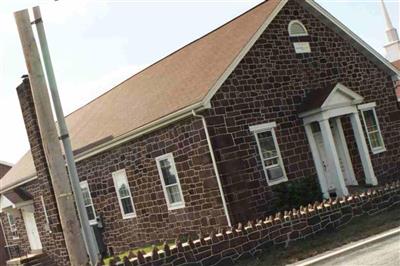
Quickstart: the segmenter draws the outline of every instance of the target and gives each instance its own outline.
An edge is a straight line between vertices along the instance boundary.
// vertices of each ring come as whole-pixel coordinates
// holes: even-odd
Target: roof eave
[[[198,102],[194,104],[177,111],[161,118],[155,121],[144,126],[131,131],[117,137],[107,142],[101,144],[85,151],[75,156],[75,161],[78,162],[122,144],[130,140],[134,139],[143,135],[151,132],[159,128],[164,127],[174,122],[190,116],[192,115],[192,110],[199,111],[207,109],[211,106],[205,105],[201,102]],[[20,182],[11,184],[6,187],[2,186],[0,189],[0,194],[30,182],[36,179],[37,177],[36,173],[26,177]]]
[[[10,167],[11,167],[13,166],[14,165],[5,161],[1,161],[0,159],[0,165],[4,165]]]
[[[164,116],[159,119],[117,137],[116,137],[109,141],[101,144],[76,155],[76,162],[81,161],[90,157],[119,145],[153,131],[190,116],[192,116],[192,110],[201,111],[210,108],[210,106],[200,101],[181,109],[168,115]]]
[[[28,176],[24,178],[23,179],[21,182],[13,183],[8,186],[5,187],[3,186],[0,187],[0,194],[2,194],[10,190],[18,187],[22,185],[30,182],[36,179],[37,179],[37,175],[35,174]]]

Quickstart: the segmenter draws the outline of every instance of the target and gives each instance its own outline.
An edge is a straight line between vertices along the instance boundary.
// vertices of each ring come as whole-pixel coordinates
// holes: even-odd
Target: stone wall
[[[107,246],[112,248],[116,252],[120,252],[136,246],[151,243],[159,239],[172,240],[178,234],[184,234],[201,230],[211,230],[227,224],[211,160],[201,119],[190,117],[131,141],[107,151],[84,160],[77,163],[78,172],[80,179],[88,181],[97,215],[102,216],[104,227],[103,237]],[[155,158],[166,153],[173,153],[186,207],[174,210],[168,210]],[[130,219],[123,219],[121,213],[112,178],[112,172],[125,168],[132,194],[137,216]]]
[[[102,217],[103,225],[103,238],[106,246],[114,252],[120,252],[124,250],[160,239],[171,240],[178,234],[184,234],[201,230],[211,230],[227,224],[222,205],[222,201],[217,184],[201,119],[190,117],[166,127],[76,163],[80,179],[88,182],[96,214]],[[66,265],[68,258],[51,183],[43,150],[28,79],[17,89],[19,98],[38,178],[28,184],[21,186],[34,197],[35,216],[44,251],[55,261],[61,265]],[[168,210],[155,158],[166,153],[173,153],[185,203],[184,209]],[[112,178],[112,172],[125,168],[132,195],[137,217],[123,220]],[[50,231],[46,223],[43,207],[39,196],[43,195],[50,222]],[[20,247],[24,253],[29,252],[29,245],[25,245]]]
[[[10,225],[8,219],[7,212],[0,213],[0,218],[2,222],[3,226],[4,233],[6,237],[6,241],[7,247],[5,247],[9,249],[11,258],[20,256],[21,255],[26,255],[29,247],[29,244],[21,211],[16,209],[12,214],[16,223],[17,232],[13,234],[11,231]]]
[[[261,217],[272,210],[273,189],[266,182],[254,137],[249,130],[249,126],[273,121],[277,122],[276,132],[288,178],[293,179],[316,175],[311,153],[297,109],[309,91],[339,82],[365,97],[365,102],[375,101],[387,152],[371,156],[379,180],[394,178],[399,171],[400,159],[400,137],[399,122],[392,119],[394,112],[398,111],[391,78],[345,40],[298,4],[291,0],[277,16],[215,95],[211,102],[212,108],[205,113],[232,219],[237,222]],[[77,163],[79,178],[88,181],[97,215],[101,215],[104,223],[103,237],[106,245],[118,252],[160,239],[172,239],[178,234],[213,230],[226,224],[220,196],[216,182],[202,125],[200,119],[190,117]],[[18,91],[38,178],[24,187],[34,196],[35,216],[44,250],[61,265],[67,265],[68,259],[53,193],[30,92],[23,89],[30,85],[26,79]],[[186,205],[183,209],[168,211],[156,166],[155,157],[171,151],[174,155]],[[130,219],[122,219],[112,179],[111,173],[122,168],[126,170],[138,217]],[[295,54],[292,41],[288,36],[287,26],[292,19],[300,19],[308,29],[312,54]],[[353,141],[349,140],[351,154],[358,179],[362,182],[362,169]],[[51,233],[46,229],[43,209],[39,201],[42,194],[49,214]]]
[[[230,230],[222,230],[216,234],[212,232],[208,237],[201,237],[195,241],[191,240],[184,243],[177,243],[172,247],[165,245],[162,251],[154,249],[152,253],[146,254],[140,252],[136,254],[130,253],[128,257],[124,257],[124,262],[112,261],[111,265],[123,265],[127,266],[140,265],[150,266],[163,265],[190,265],[195,266],[232,265],[243,257],[255,256],[274,245],[279,245],[286,247],[291,243],[325,231],[334,230],[352,222],[355,217],[375,215],[392,207],[400,205],[400,181],[376,190],[370,190],[366,193],[350,195],[346,197],[327,200],[321,203],[316,202],[307,206],[266,217],[253,221],[249,221],[246,226],[241,224]]]
[[[270,24],[211,100],[212,108],[205,113],[215,151],[232,221],[237,222],[261,216],[274,209],[274,198],[273,187],[268,186],[254,136],[249,130],[249,126],[276,121],[277,125],[275,130],[288,179],[317,176],[310,148],[306,136],[302,120],[298,115],[298,109],[309,91],[335,85],[339,82],[364,97],[364,103],[376,102],[376,109],[387,151],[379,154],[371,154],[371,159],[379,182],[395,177],[400,170],[400,120],[395,121],[392,116],[398,110],[391,77],[356,49],[349,40],[343,38],[295,1],[290,0]],[[357,178],[360,184],[364,184],[363,171],[351,128],[345,127],[347,140]],[[288,37],[288,25],[291,20],[300,20],[308,30],[309,36],[298,39]],[[311,54],[295,54],[293,41],[309,41],[311,48]]]

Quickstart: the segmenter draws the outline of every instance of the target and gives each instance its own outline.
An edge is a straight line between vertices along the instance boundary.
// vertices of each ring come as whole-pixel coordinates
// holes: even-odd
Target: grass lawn
[[[148,253],[152,252],[153,248],[153,246],[155,246],[160,250],[162,250],[164,245],[165,244],[161,243],[157,245],[149,245],[132,249],[132,251],[136,254],[138,250],[143,251],[146,253]],[[119,254],[116,256],[120,257],[121,261],[123,261],[123,257],[128,255],[130,251],[126,251],[126,252]],[[105,265],[109,265],[110,260],[114,257],[104,258],[104,263]],[[172,243],[168,243],[170,246],[175,244],[171,242]]]
[[[369,217],[367,216],[363,216],[355,218],[348,224],[334,232],[324,232],[309,238],[292,243],[287,249],[283,248],[273,247],[265,251],[258,257],[237,262],[237,266],[259,266],[263,265],[274,266],[284,265],[308,258],[324,252],[338,247],[385,231],[400,226],[400,207],[396,207],[377,215]]]

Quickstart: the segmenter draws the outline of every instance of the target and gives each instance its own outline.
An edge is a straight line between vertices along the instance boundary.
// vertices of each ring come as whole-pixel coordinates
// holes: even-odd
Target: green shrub
[[[316,177],[307,177],[279,184],[273,187],[274,196],[275,200],[275,205],[276,211],[291,210],[294,208],[297,208],[302,205],[305,206],[311,203],[312,204],[316,201],[322,201],[322,195],[319,184]]]

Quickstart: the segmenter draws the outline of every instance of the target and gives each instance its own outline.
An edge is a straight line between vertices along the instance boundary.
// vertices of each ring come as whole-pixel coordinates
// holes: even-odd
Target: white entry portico
[[[305,100],[302,108],[300,112],[300,116],[303,120],[307,137],[311,150],[322,192],[325,198],[330,197],[330,192],[335,191],[337,196],[341,196],[348,195],[347,185],[357,185],[357,184],[342,125],[341,117],[349,116],[351,123],[364,172],[366,184],[377,185],[377,181],[370,158],[368,149],[358,111],[357,105],[363,102],[363,97],[339,83],[331,88],[313,91]]]
[[[14,217],[18,217],[22,218],[29,243],[30,247],[30,253],[33,254],[42,252],[42,246],[40,237],[35,218],[34,211],[33,197],[28,193],[22,189],[18,188],[12,190],[0,195],[0,213],[3,212],[10,214]],[[21,229],[15,225],[15,230],[18,231]],[[8,225],[11,227],[11,224]]]

